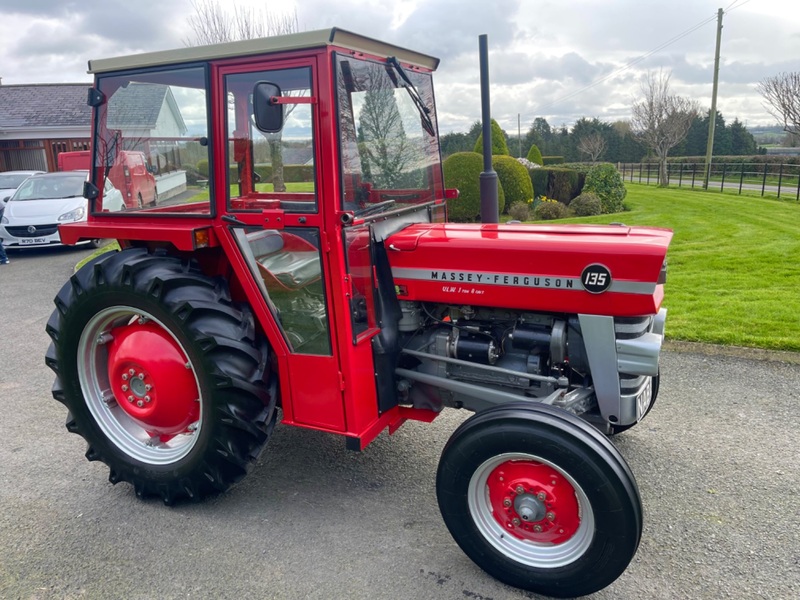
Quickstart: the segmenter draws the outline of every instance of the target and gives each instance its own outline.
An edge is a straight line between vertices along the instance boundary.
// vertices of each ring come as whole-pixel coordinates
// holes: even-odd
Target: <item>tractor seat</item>
[[[281,252],[258,259],[259,263],[268,271],[284,286],[290,289],[299,289],[320,279],[321,273],[319,256],[318,252],[304,251],[292,251],[290,252]]]
[[[268,289],[275,287],[274,280],[286,289],[294,290],[302,288],[321,279],[321,271],[320,260],[318,251],[305,241],[290,234],[291,238],[287,241],[278,231],[265,230],[248,234],[247,238],[256,260],[261,268],[263,277]],[[288,250],[287,246],[296,246]]]

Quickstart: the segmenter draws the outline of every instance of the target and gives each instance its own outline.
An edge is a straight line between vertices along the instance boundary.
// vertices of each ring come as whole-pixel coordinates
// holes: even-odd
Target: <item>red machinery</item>
[[[447,406],[475,411],[444,447],[436,482],[440,510],[455,540],[476,563],[502,581],[547,595],[568,596],[595,592],[619,577],[635,554],[642,530],[642,508],[635,481],[623,458],[606,437],[637,424],[656,401],[665,312],[661,307],[669,231],[634,227],[447,224],[444,190],[431,75],[437,59],[337,29],[91,62],[96,79],[88,100],[94,108],[93,175],[84,192],[94,206],[89,221],[60,227],[62,241],[117,238],[123,251],[101,255],[77,272],[59,293],[47,330],[53,341],[46,360],[56,374],[53,395],[70,409],[67,428],[88,440],[87,458],[107,463],[112,483],[128,481],[139,495],[159,495],[167,504],[223,491],[246,475],[265,447],[280,410],[282,423],[344,435],[349,449],[362,450],[385,428],[393,432],[408,419],[430,422]],[[103,213],[102,185],[125,146],[157,147],[190,182],[188,192],[156,206]],[[158,128],[144,133],[134,126],[144,119],[127,99],[149,91],[163,99]],[[204,164],[210,165],[207,186],[187,178]]]

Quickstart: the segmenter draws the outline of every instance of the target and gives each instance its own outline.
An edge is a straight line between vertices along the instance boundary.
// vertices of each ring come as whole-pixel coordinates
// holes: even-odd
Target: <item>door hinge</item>
[[[344,392],[346,388],[345,384],[345,380],[342,372],[340,370],[338,373],[339,377],[340,391]]]

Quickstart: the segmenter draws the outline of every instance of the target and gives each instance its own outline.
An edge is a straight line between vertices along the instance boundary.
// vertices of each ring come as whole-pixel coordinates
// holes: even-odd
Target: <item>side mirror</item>
[[[6,196],[6,197],[2,199],[3,204],[4,203],[7,203],[10,199],[11,196]]]
[[[255,124],[258,129],[265,133],[277,133],[283,128],[284,120],[284,108],[282,104],[274,103],[273,98],[281,97],[281,91],[279,85],[265,81],[260,81],[255,84],[253,92],[253,105]]]

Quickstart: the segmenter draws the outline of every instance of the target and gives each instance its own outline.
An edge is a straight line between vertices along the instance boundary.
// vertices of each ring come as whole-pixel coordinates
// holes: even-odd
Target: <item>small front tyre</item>
[[[249,308],[232,303],[224,280],[203,275],[194,263],[163,254],[150,254],[141,248],[100,255],[71,277],[55,298],[56,307],[46,328],[53,341],[45,359],[56,374],[52,395],[68,407],[67,429],[87,439],[87,459],[101,461],[110,467],[110,482],[130,481],[139,496],[159,495],[167,505],[181,499],[196,499],[225,490],[246,475],[263,449],[275,422],[275,380],[270,374],[266,342],[258,337]]]
[[[602,434],[575,416],[549,406],[523,403],[494,407],[471,417],[457,429],[444,448],[437,475],[437,496],[444,521],[459,546],[480,567],[502,582],[537,593],[557,597],[573,597],[593,593],[609,585],[622,573],[635,555],[642,532],[642,507],[635,480],[623,458]]]

